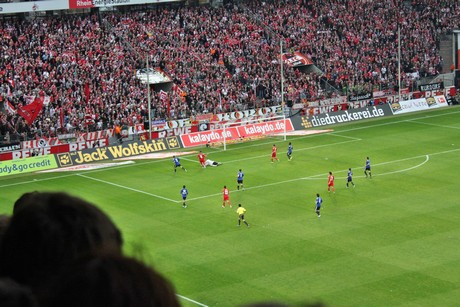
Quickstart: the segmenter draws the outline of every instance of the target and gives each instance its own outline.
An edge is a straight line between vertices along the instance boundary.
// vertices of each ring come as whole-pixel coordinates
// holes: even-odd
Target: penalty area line
[[[80,174],[77,174],[77,176],[85,178],[91,180],[103,183],[109,185],[132,191],[138,193],[144,194],[150,196],[168,201],[175,203],[178,203],[178,201],[174,200],[154,194],[140,190],[132,188],[104,180],[98,179],[84,175]]]
[[[206,305],[191,299],[181,295],[177,294],[175,295],[182,299],[186,300],[197,305],[204,307],[208,307],[208,305]]]

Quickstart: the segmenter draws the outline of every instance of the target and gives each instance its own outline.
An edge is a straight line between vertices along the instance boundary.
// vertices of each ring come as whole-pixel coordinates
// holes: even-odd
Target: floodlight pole
[[[460,59],[457,55],[459,49],[460,51],[460,30],[453,30],[452,35],[452,58],[454,66],[454,70],[453,73],[455,73],[455,70],[459,68],[460,68],[459,63],[460,63]],[[452,85],[455,85],[455,74],[454,77],[454,84]],[[456,59],[457,57],[457,61]]]
[[[280,39],[280,64],[281,84],[281,104],[283,115],[284,135],[284,141],[286,141],[286,118],[284,98],[284,75],[283,56],[283,46],[282,39]]]
[[[286,119],[286,115],[284,111],[283,112],[283,117],[284,133],[284,141],[288,140],[287,139],[287,131],[286,122],[287,124]]]
[[[280,39],[280,65],[281,83],[281,103],[284,113],[284,74],[283,69],[284,71],[283,62],[283,46],[282,39]]]
[[[226,144],[227,142],[226,133],[226,126],[224,122],[223,126],[223,130],[224,146],[224,151],[226,151],[226,146],[227,148]]]
[[[284,136],[284,138],[285,142],[286,140],[286,113],[284,109],[285,108],[284,97],[284,75],[283,56],[283,39],[280,38],[280,56],[281,80],[281,110],[283,113]]]
[[[152,124],[151,117],[151,100],[150,91],[149,68],[149,64],[148,55],[147,53],[146,60],[147,78],[147,82],[148,106],[148,127],[149,135],[148,139],[150,140],[152,136],[151,131],[151,122]]]
[[[399,20],[398,23],[398,100],[400,103],[401,99],[401,44],[400,29]]]

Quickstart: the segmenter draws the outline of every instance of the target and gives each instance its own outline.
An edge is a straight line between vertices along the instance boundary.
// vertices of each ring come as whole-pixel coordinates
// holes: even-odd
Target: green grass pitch
[[[224,163],[218,167],[201,168],[194,153],[182,157],[182,162],[189,172],[179,170],[174,174],[171,159],[139,160],[130,165],[91,171],[31,174],[0,178],[0,213],[11,213],[13,203],[24,192],[35,190],[59,190],[80,196],[98,205],[110,215],[123,231],[126,252],[148,262],[173,282],[183,306],[234,306],[261,301],[277,301],[300,307],[304,303],[321,302],[329,306],[458,306],[460,299],[460,201],[458,181],[460,168],[460,107],[440,109],[330,127],[334,132],[303,136],[277,137],[230,145],[226,152],[219,148],[201,148],[211,159]],[[252,227],[237,227],[236,207],[239,202],[247,209],[246,219]],[[229,187],[233,208],[222,208],[222,187]],[[320,193],[324,200],[320,219],[314,212],[315,193]],[[236,173],[241,168],[244,172],[245,191],[236,191]],[[356,188],[346,189],[346,172],[349,167],[353,169]],[[372,164],[372,179],[365,179],[363,169],[366,156],[370,157]],[[327,193],[327,173],[334,172],[336,193]],[[182,208],[180,189],[185,184],[189,190],[188,208]],[[271,144],[277,144],[280,162],[270,164]],[[294,149],[293,159],[289,162],[286,157],[287,142],[292,142]]]

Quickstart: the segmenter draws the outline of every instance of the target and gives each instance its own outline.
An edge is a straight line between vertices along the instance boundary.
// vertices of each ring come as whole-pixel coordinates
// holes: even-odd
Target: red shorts
[[[330,183],[328,183],[329,188],[330,187],[333,187],[334,186],[334,182]]]
[[[224,196],[223,199],[224,201],[228,201],[229,200],[229,196]]]
[[[276,153],[272,153],[272,158],[276,158],[277,154]]]

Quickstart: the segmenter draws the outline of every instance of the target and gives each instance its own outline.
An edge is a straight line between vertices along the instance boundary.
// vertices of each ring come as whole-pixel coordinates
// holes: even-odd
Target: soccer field
[[[132,164],[90,171],[39,173],[0,178],[0,213],[11,213],[13,203],[24,192],[36,190],[66,191],[96,204],[109,214],[123,232],[126,252],[149,263],[173,282],[183,306],[239,306],[243,304],[264,301],[282,302],[295,306],[319,301],[328,306],[458,306],[460,298],[460,200],[457,182],[460,169],[460,106],[440,109],[328,127],[334,131],[309,135],[267,138],[256,141],[229,145],[225,152],[220,148],[196,148],[195,152],[182,155],[181,161],[188,171],[178,170],[174,173],[171,158],[135,160]],[[201,168],[195,155],[200,149],[212,160],[223,162],[222,166]],[[237,227],[236,207],[239,202],[247,209],[246,218],[251,227]],[[233,208],[222,208],[222,187],[229,187]],[[188,208],[182,208],[180,190],[184,184],[189,189]],[[244,191],[236,191],[236,176],[240,167],[244,173]],[[335,193],[327,193],[327,175],[330,170],[335,176]],[[347,168],[353,168],[355,187],[346,189]],[[320,219],[315,213],[316,192],[324,199]],[[363,171],[367,155],[371,159],[372,179],[366,178]],[[280,162],[270,163],[271,146],[277,144]],[[288,142],[292,142],[294,149],[292,162],[285,155]]]

